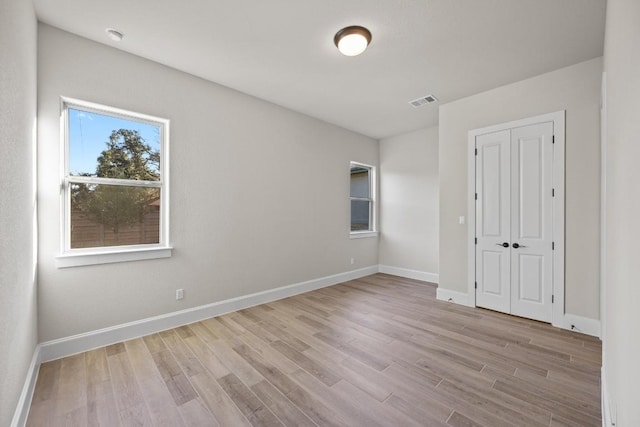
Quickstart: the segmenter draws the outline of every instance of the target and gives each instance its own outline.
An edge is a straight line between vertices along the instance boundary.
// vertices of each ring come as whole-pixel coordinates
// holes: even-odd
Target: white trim
[[[601,126],[601,165],[600,178],[601,176],[600,189],[601,194],[600,203],[600,311],[599,316],[601,320],[601,333],[600,337],[603,342],[602,365],[606,366],[607,359],[606,354],[606,346],[603,344],[606,339],[606,287],[607,231],[607,193],[606,189],[607,185],[607,93],[606,72],[603,72],[601,86],[601,108],[600,112]]]
[[[393,275],[401,277],[424,281],[437,284],[439,281],[439,275],[435,273],[424,272],[422,271],[402,268],[385,265],[379,265],[378,272]]]
[[[608,391],[608,385],[606,377],[606,371],[604,366],[602,366],[601,371],[601,397],[602,419],[602,427],[615,427],[615,417],[611,410]]]
[[[61,96],[61,100],[63,104],[68,104],[72,107],[80,107],[78,108],[89,110],[96,113],[106,115],[113,116],[124,119],[133,119],[152,125],[156,125],[159,123],[167,123],[168,125],[169,120],[155,116],[119,108],[82,100],[76,98]]]
[[[571,330],[599,338],[601,333],[601,326],[599,320],[584,317],[577,315],[567,313],[563,315],[562,321],[554,322],[553,326],[568,330]],[[573,324],[574,328],[571,328]]]
[[[475,283],[476,279],[475,274],[476,267],[475,240],[476,215],[475,202],[476,166],[475,145],[476,135],[470,131],[468,135],[467,177],[467,188],[468,192],[467,199],[467,279],[468,306],[476,307],[476,298]]]
[[[102,184],[118,186],[137,187],[147,187],[162,188],[162,181],[156,181],[134,180],[115,178],[111,178],[88,176],[72,176],[69,180],[74,183],[97,184]]]
[[[25,426],[28,416],[39,372],[39,368],[41,363],[41,347],[38,343],[35,348],[27,374],[23,388],[16,407],[10,427],[21,427]]]
[[[377,219],[377,184],[378,180],[377,175],[377,170],[376,166],[371,165],[355,161],[350,161],[350,170],[355,165],[369,170],[369,199],[356,198],[352,197],[349,191],[349,198],[350,202],[355,199],[366,200],[370,202],[369,226],[371,230],[359,231],[350,231],[350,238],[352,239],[372,237],[378,237]]]
[[[552,200],[553,204],[553,239],[555,243],[555,249],[552,253],[553,259],[553,291],[554,299],[552,318],[552,325],[559,326],[561,319],[565,318],[565,205],[565,110],[559,112],[547,115],[546,121],[553,118],[554,126],[554,134],[555,142],[554,146],[553,173],[553,187],[555,190],[555,196]],[[599,325],[598,332],[597,336],[599,336]]]
[[[171,257],[171,246],[169,241],[170,173],[169,149],[170,145],[170,121],[167,119],[77,99],[61,96],[60,132],[61,142],[61,204],[61,223],[60,254],[56,259],[56,266],[59,268],[159,258]],[[159,127],[160,137],[159,181],[139,181],[93,177],[72,176],[69,171],[70,166],[69,153],[69,109],[75,109],[155,126]],[[159,240],[158,244],[108,247],[95,247],[88,250],[71,248],[70,235],[71,223],[69,186],[73,182],[160,188],[160,209]]]
[[[445,301],[453,303],[470,307],[475,307],[475,297],[473,302],[470,298],[470,295],[465,293],[442,288],[438,287],[436,297],[438,300]],[[475,296],[475,292],[473,295]]]
[[[378,272],[378,265],[337,274],[234,298],[136,321],[46,342],[41,343],[41,362],[46,362],[111,344],[124,341],[184,325],[257,305],[266,303],[302,293],[367,276]]]
[[[476,221],[475,202],[475,143],[476,137],[484,134],[545,122],[553,122],[553,132],[555,137],[553,167],[553,186],[555,193],[553,200],[553,238],[555,246],[553,253],[553,291],[554,299],[552,319],[552,325],[564,328],[565,306],[564,260],[565,242],[565,214],[564,210],[565,196],[565,110],[545,114],[473,130],[468,132],[467,191],[468,232],[467,237],[467,297],[468,305],[475,306],[475,225]]]
[[[350,232],[350,239],[356,239],[374,237],[378,237],[379,233],[376,231],[359,231],[355,232]]]
[[[580,333],[600,338],[601,333],[601,325],[599,320],[593,319],[571,314],[564,314],[561,321],[555,322],[552,326],[562,329],[569,330]],[[440,288],[437,289],[437,299],[471,307],[476,307],[472,302],[472,296],[466,293]],[[573,329],[571,325],[575,326]]]
[[[166,258],[171,257],[173,248],[169,247],[146,247],[119,247],[119,250],[111,252],[103,251],[97,252],[93,251],[70,253],[59,255],[55,258],[55,263],[57,268],[62,268],[91,265],[153,259]]]
[[[600,173],[601,177],[601,194],[600,225],[601,229],[600,238],[600,328],[600,337],[602,341],[601,395],[602,427],[611,427],[615,426],[615,416],[611,410],[611,405],[609,397],[606,370],[608,363],[607,351],[606,314],[606,269],[607,247],[606,243],[607,237],[607,151],[607,73],[603,71],[601,86],[601,107],[600,111],[601,129],[601,169]]]

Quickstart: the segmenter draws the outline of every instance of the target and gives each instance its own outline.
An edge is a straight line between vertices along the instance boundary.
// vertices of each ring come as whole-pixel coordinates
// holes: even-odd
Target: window
[[[168,239],[168,144],[169,124],[167,120],[63,97],[62,120],[64,156],[63,187],[63,242],[62,255],[57,258],[58,267],[63,267],[164,257],[171,255]]]
[[[375,236],[374,193],[375,176],[374,178],[375,167],[359,163],[351,162],[350,167],[350,209],[351,215],[350,228],[352,237],[364,237]]]

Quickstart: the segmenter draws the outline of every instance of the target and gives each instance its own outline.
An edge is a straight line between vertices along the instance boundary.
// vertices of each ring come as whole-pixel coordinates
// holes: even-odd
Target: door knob
[[[502,244],[498,243],[495,245],[500,246],[501,246],[505,248],[508,248],[509,247],[509,243],[505,242],[504,243],[500,243]]]
[[[519,248],[525,248],[526,246],[518,244],[519,243],[513,243],[512,247],[516,249]]]

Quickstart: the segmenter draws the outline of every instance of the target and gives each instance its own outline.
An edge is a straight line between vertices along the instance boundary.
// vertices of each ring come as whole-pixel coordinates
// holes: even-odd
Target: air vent
[[[424,105],[436,102],[438,99],[433,95],[427,95],[414,100],[413,100],[409,102],[414,108],[418,108]]]

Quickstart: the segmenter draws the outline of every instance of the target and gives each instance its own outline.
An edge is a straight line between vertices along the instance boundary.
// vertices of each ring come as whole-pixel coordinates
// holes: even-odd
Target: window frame
[[[61,97],[60,132],[61,141],[60,178],[61,241],[60,253],[56,258],[56,267],[60,268],[170,257],[172,253],[172,248],[169,242],[169,148],[170,120],[122,109],[67,97]],[[143,123],[160,127],[160,181],[144,181],[97,177],[74,176],[70,174],[69,109],[99,114]],[[71,185],[74,183],[152,188],[158,188],[160,192],[159,242],[151,244],[108,246],[85,248],[71,248]]]
[[[359,238],[374,237],[378,236],[377,226],[376,203],[376,199],[377,189],[376,184],[377,178],[375,166],[351,160],[349,170],[349,178],[351,178],[351,170],[354,166],[367,169],[368,171],[369,187],[369,198],[353,197],[351,195],[351,184],[349,181],[349,234],[351,239]],[[365,201],[369,202],[369,230],[351,230],[351,201]]]

